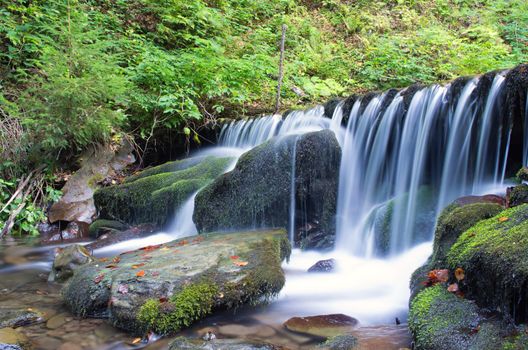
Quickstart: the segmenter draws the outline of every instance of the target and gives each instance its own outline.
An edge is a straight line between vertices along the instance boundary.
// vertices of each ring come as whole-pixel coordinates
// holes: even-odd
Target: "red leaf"
[[[143,277],[145,275],[145,271],[143,270],[141,270],[137,272],[136,275],[138,277]]]
[[[164,297],[160,297],[162,298],[159,298],[160,303],[164,303],[168,301],[168,298]]]
[[[187,242],[189,241],[183,240],[177,243],[178,246],[183,246],[189,243]]]
[[[104,274],[102,274],[98,275],[98,276],[94,278],[94,282],[97,284],[101,282],[103,280],[104,276]]]
[[[449,270],[445,269],[436,269],[438,270],[433,270],[429,272],[427,276],[427,280],[423,284],[427,286],[432,286],[437,284],[440,283],[445,283],[448,281],[449,277]]]
[[[239,259],[239,256],[234,255],[229,257],[231,258],[229,259],[235,260]]]
[[[117,264],[121,261],[121,257],[119,256],[117,256],[113,258],[112,262],[116,264]]]
[[[157,245],[154,245],[148,246],[141,248],[140,249],[140,250],[147,251],[152,251],[157,249],[161,247],[163,245],[161,244]]]

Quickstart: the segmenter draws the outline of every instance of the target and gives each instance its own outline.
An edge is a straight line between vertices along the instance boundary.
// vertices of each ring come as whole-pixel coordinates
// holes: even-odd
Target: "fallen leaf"
[[[142,256],[143,259],[147,260],[152,259],[152,256],[144,254]]]
[[[121,257],[119,256],[117,256],[113,258],[112,261],[112,262],[116,264],[120,262],[121,261]]]
[[[248,262],[244,261],[234,261],[233,263],[237,266],[241,267],[244,266],[248,265]]]
[[[503,222],[505,222],[509,220],[509,218],[507,217],[501,217],[497,220],[502,223]]]
[[[128,286],[123,284],[120,284],[118,287],[118,292],[121,294],[128,294]]]
[[[132,267],[132,269],[136,269],[145,265],[145,263],[141,263],[137,264],[132,265],[131,269]]]
[[[105,257],[106,258],[102,258],[98,260],[101,262],[107,262],[109,259]]]
[[[114,269],[118,267],[116,264],[108,264],[110,265],[106,265],[105,268],[107,268]]]
[[[458,284],[456,283],[452,283],[454,284],[449,285],[447,289],[449,292],[454,293],[458,292],[459,291]]]
[[[448,281],[449,277],[449,270],[445,269],[436,269],[438,270],[433,270],[428,273],[427,275],[427,279],[424,283],[424,285],[428,287],[431,286],[435,285],[439,283],[444,283]]]
[[[200,236],[201,237],[198,237],[192,240],[194,241],[191,242],[195,243],[199,243],[205,240],[204,239],[204,238]]]
[[[168,301],[168,298],[164,297],[160,297],[162,298],[159,298],[159,302],[162,303],[164,303]]]
[[[145,275],[145,271],[143,270],[141,270],[137,272],[136,275],[138,277],[143,277]]]
[[[464,279],[465,277],[465,273],[463,269],[459,267],[455,271],[455,276],[458,282]]]
[[[239,256],[234,255],[229,257],[231,258],[229,259],[235,260],[239,259]]]
[[[98,275],[98,276],[94,278],[94,282],[97,284],[101,282],[104,277],[104,274],[102,274]]]
[[[160,276],[159,275],[161,274],[157,271],[155,271],[150,274],[154,277]]]
[[[163,247],[159,250],[163,251],[167,251],[171,249],[170,248],[166,246]]]
[[[132,344],[137,344],[141,342],[142,338],[138,338],[140,337],[136,338],[132,341]]]
[[[161,247],[163,245],[161,244],[157,245],[154,245],[148,246],[141,248],[140,249],[140,250],[147,251],[152,251],[157,249]]]
[[[177,243],[178,246],[183,246],[189,243],[187,242],[189,241],[183,240]]]

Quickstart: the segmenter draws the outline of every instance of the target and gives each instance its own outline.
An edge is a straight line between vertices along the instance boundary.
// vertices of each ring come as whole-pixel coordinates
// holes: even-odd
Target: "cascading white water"
[[[340,176],[340,183],[337,219],[337,248],[364,256],[380,253],[399,254],[419,242],[431,240],[434,221],[440,210],[451,201],[463,195],[483,193],[488,185],[500,185],[504,179],[511,135],[511,125],[501,123],[499,103],[505,78],[503,74],[496,74],[482,108],[477,92],[479,77],[468,81],[460,93],[456,93],[451,85],[426,87],[415,92],[406,108],[404,104],[405,90],[392,97],[387,94],[377,95],[369,101],[356,100],[351,110],[344,142]]]

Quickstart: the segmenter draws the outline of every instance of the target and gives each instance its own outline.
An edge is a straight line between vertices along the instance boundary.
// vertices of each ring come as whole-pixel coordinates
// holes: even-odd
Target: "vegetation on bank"
[[[279,53],[280,25],[287,24],[285,77],[282,98],[285,108],[326,101],[330,97],[377,89],[406,86],[414,82],[429,83],[516,65],[528,61],[528,4],[523,0],[327,0],[321,1],[299,0],[186,0],[0,0],[0,178],[12,182],[42,163],[48,165],[46,172],[51,172],[60,164],[75,164],[74,159],[86,148],[101,142],[117,142],[124,137],[132,137],[143,151],[154,134],[172,130],[190,143],[200,143],[199,129],[221,117],[231,117],[272,111]]]

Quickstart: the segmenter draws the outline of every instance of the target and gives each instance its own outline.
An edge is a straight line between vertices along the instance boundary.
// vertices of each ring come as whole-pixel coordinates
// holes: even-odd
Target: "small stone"
[[[36,323],[43,320],[43,313],[39,311],[28,308],[0,308],[0,328],[9,327],[18,327]]]
[[[46,324],[46,327],[50,329],[57,329],[67,323],[65,314],[59,314],[49,319]]]
[[[30,342],[28,338],[24,335],[16,330],[8,327],[0,329],[0,349],[13,350],[26,349],[30,349]]]
[[[308,334],[316,336],[327,337],[331,337],[348,333],[357,326],[358,322],[355,318],[342,314],[331,314],[329,315],[324,315],[305,317],[295,317],[291,318],[284,323],[284,326],[290,331]]]
[[[328,260],[323,260],[319,261],[312,266],[308,269],[308,272],[330,272],[334,270],[336,261],[334,260],[336,259],[326,259]]]

